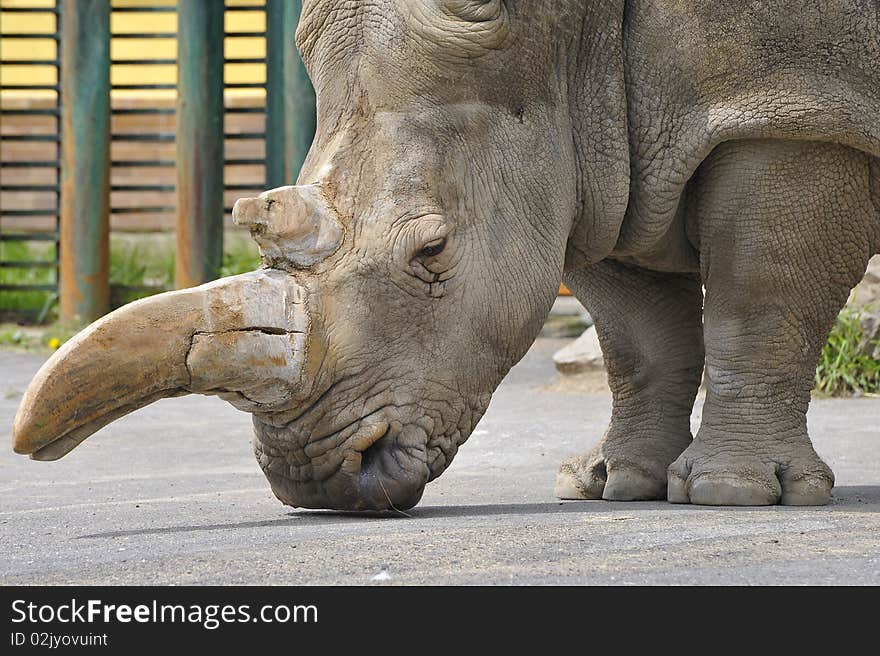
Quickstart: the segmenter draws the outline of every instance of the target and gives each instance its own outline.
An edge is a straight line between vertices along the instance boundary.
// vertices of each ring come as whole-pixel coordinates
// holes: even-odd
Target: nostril
[[[371,444],[361,452],[361,475],[368,474],[375,474],[377,470],[380,466],[379,462],[381,454],[387,443],[386,437],[389,429],[387,429]]]

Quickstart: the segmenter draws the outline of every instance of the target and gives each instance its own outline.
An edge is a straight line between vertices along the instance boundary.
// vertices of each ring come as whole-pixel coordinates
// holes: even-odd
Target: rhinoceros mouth
[[[300,449],[283,437],[284,429],[257,425],[254,447],[261,465],[276,496],[286,504],[296,507],[350,511],[403,510],[417,503],[429,478],[426,451],[427,435],[414,431],[415,424],[403,424],[392,417],[394,413],[384,408],[358,418],[329,434],[308,442]]]

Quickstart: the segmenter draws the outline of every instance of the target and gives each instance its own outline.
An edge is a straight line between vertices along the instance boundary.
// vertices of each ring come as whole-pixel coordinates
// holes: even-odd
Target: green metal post
[[[61,109],[62,115],[60,229],[60,311],[62,320],[74,322],[91,322],[109,310],[109,184],[110,160],[110,0],[63,0],[61,4]]]
[[[181,288],[201,284],[217,277],[222,263],[223,217],[224,115],[223,88],[224,31],[224,2],[216,0],[178,0],[178,80],[176,125],[177,158],[176,287]]]
[[[302,7],[302,0],[267,0],[266,11],[267,33],[266,170],[267,186],[271,188],[294,183],[314,137],[316,123],[315,92],[295,45],[295,33]]]

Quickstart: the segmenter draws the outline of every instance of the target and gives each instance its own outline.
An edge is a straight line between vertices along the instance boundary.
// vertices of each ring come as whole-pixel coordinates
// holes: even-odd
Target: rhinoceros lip
[[[391,431],[390,423],[383,415],[384,407],[360,416],[329,432],[325,432],[319,437],[302,442],[297,447],[295,438],[285,446],[284,440],[278,441],[271,438],[269,444],[275,451],[297,450],[306,460],[299,466],[308,467],[312,470],[311,478],[317,482],[327,481],[340,476],[352,478],[352,470],[356,461],[359,465],[361,454]],[[257,439],[264,440],[263,436],[258,428]],[[327,461],[328,454],[333,464]]]
[[[321,446],[322,451],[308,454],[305,461],[297,459],[295,466],[289,454],[284,454],[284,442],[271,435],[269,443],[258,447],[262,452],[269,445],[269,460],[261,464],[277,496],[285,503],[294,507],[351,512],[398,511],[412,507],[420,499],[430,473],[427,467],[425,445],[407,440],[404,445],[398,441],[406,424],[400,425],[397,413],[392,415],[386,406],[358,418],[315,442]],[[281,461],[281,467],[271,466],[276,459]],[[331,453],[332,463],[321,457]],[[303,449],[290,443],[288,448]],[[294,466],[301,471],[294,474]],[[257,440],[262,439],[258,429]],[[349,435],[340,438],[347,430]]]

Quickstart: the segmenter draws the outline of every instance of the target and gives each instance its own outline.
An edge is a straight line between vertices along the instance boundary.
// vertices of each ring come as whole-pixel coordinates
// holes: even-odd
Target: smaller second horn
[[[255,198],[245,198],[237,200],[233,209],[233,219],[236,224],[248,227],[258,245],[265,262],[270,265],[282,265],[286,263],[298,268],[307,268],[321,261],[336,251],[342,240],[343,232],[335,212],[328,204],[317,185],[283,186],[267,191]]]

